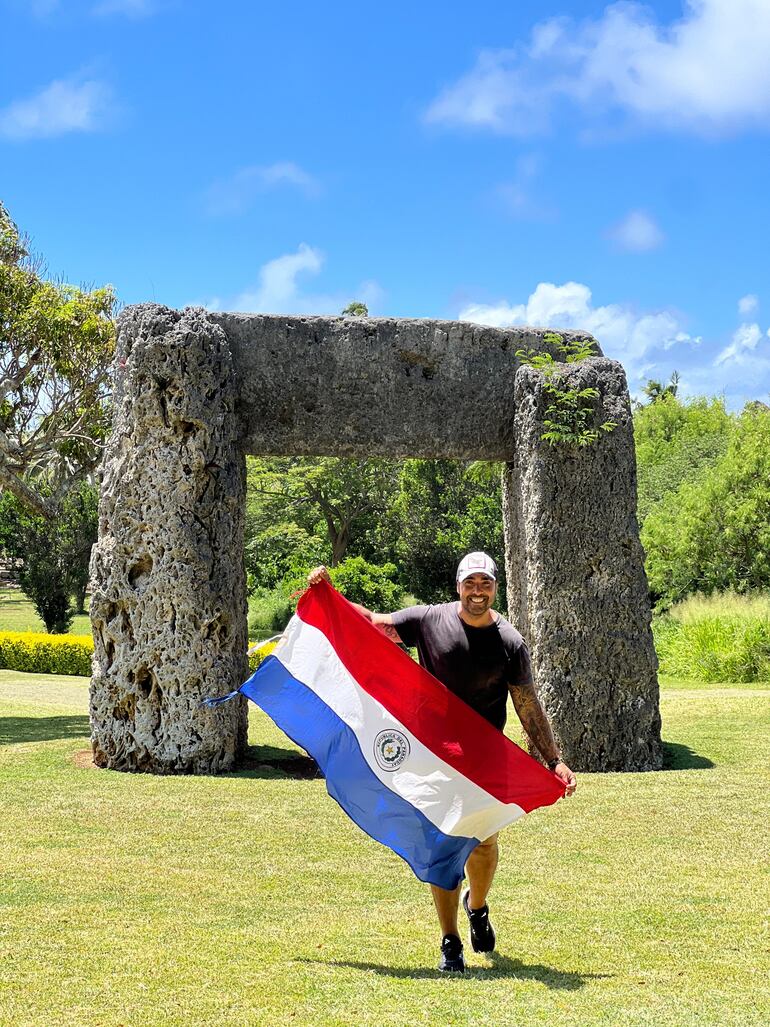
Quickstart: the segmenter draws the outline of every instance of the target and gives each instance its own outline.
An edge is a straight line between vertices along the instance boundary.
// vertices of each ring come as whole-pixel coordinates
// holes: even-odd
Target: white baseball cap
[[[497,581],[497,566],[494,560],[490,556],[483,552],[473,552],[468,554],[460,561],[457,570],[456,580],[458,584],[470,576],[477,573],[483,574],[489,577],[493,580]]]

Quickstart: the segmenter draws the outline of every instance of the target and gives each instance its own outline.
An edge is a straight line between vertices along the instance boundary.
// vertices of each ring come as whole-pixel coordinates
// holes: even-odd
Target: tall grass
[[[668,614],[653,621],[653,631],[662,674],[707,682],[729,681],[738,682],[770,681],[770,594],[743,595],[727,592],[709,596],[695,595],[671,608]]]

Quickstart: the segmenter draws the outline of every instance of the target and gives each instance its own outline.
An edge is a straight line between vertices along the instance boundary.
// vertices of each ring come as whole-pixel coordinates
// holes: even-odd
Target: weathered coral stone
[[[225,335],[199,311],[172,312],[156,306],[130,307],[119,320],[114,425],[104,464],[100,506],[100,538],[92,554],[91,616],[95,647],[90,701],[94,762],[99,766],[128,771],[212,773],[232,769],[247,737],[246,700],[240,698],[212,711],[200,705],[202,697],[220,694],[247,677],[247,636],[243,562],[244,460],[238,446],[239,429],[234,413],[235,389],[231,356]]]
[[[517,350],[549,351],[558,358],[552,333],[536,329],[495,329],[458,322],[392,319],[289,317],[212,313],[145,305],[126,309],[119,320],[114,426],[106,454],[100,511],[100,536],[92,557],[92,620],[95,643],[91,712],[95,763],[115,769],[169,773],[212,773],[233,768],[246,740],[245,699],[209,711],[200,699],[235,689],[246,676],[246,614],[243,563],[244,453],[451,457],[504,460],[504,513],[511,614],[531,644],[537,684],[565,756],[577,770],[645,770],[660,766],[660,717],[650,613],[635,514],[635,470],[628,393],[621,365],[600,356],[568,369],[573,381],[598,388],[594,421],[614,420],[618,427],[587,448],[549,446],[541,439],[548,410],[542,374],[518,360]]]

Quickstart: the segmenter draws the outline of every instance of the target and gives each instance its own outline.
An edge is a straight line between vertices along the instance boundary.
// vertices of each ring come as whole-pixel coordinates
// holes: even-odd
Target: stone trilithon
[[[113,769],[165,773],[213,773],[233,769],[246,743],[246,701],[241,698],[210,711],[200,700],[236,688],[247,675],[246,600],[243,564],[244,454],[433,457],[504,460],[504,514],[510,615],[531,645],[536,683],[567,761],[577,770],[649,770],[661,766],[658,690],[646,583],[635,515],[635,467],[629,397],[622,367],[598,354],[565,370],[575,385],[596,387],[595,424],[612,419],[617,427],[587,447],[550,446],[541,439],[547,404],[543,374],[517,359],[518,349],[553,352],[553,333],[528,328],[499,330],[464,323],[417,320],[240,315],[142,305],[128,308],[120,315],[116,356],[114,425],[105,458],[100,509],[100,535],[92,556],[91,614],[95,645],[91,698],[92,745],[96,764]]]

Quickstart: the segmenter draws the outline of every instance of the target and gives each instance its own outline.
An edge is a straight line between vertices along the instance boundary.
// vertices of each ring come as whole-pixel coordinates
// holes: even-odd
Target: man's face
[[[457,590],[463,610],[472,617],[478,617],[483,615],[493,606],[496,595],[497,585],[495,581],[485,574],[476,573],[469,576],[457,584]]]

